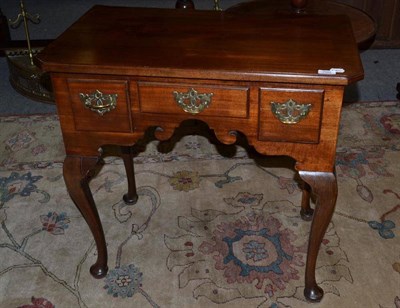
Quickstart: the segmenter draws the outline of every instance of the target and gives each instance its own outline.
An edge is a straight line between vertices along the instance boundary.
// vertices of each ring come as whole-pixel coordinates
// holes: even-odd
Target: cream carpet
[[[106,278],[97,280],[90,276],[89,269],[96,259],[96,250],[89,229],[67,194],[62,175],[63,147],[57,117],[53,115],[26,116],[0,117],[0,307],[307,307],[302,294],[308,234],[310,223],[302,221],[299,216],[301,195],[290,160],[254,158],[240,145],[229,157],[221,156],[215,147],[204,136],[186,136],[179,140],[171,152],[159,153],[153,140],[135,159],[139,202],[129,207],[120,200],[127,186],[121,159],[109,156],[101,172],[90,184],[102,220],[109,251],[109,272]],[[322,244],[317,265],[317,280],[326,292],[322,302],[312,307],[400,307],[400,104],[395,102],[354,104],[344,107],[337,153],[337,170],[339,193],[336,211]]]

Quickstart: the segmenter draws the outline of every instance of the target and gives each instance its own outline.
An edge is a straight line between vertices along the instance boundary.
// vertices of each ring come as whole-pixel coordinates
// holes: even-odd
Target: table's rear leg
[[[107,263],[107,251],[103,228],[98,213],[89,185],[90,179],[95,176],[99,168],[103,164],[102,161],[99,157],[67,156],[64,162],[63,170],[64,178],[69,194],[86,221],[94,237],[98,253],[96,262],[90,267],[90,272],[94,278],[101,278],[106,275],[108,270]]]
[[[313,217],[314,210],[310,207],[311,192],[311,188],[307,183],[303,182],[302,185],[302,196],[301,209],[300,214],[302,219],[306,221],[311,221]]]
[[[314,172],[300,171],[299,174],[302,179],[309,185],[316,196],[316,204],[309,239],[308,253],[307,257],[304,296],[310,301],[317,302],[321,300],[323,296],[323,290],[317,285],[315,277],[316,262],[321,243],[333,214],[337,197],[337,181],[334,173],[324,172]]]
[[[128,185],[128,191],[123,197],[124,202],[127,204],[131,205],[136,203],[138,199],[138,195],[137,195],[135,178],[134,169],[134,164],[133,159],[134,157],[133,152],[133,148],[131,147],[127,147],[121,146],[120,148],[121,152],[120,155],[123,160],[127,177]]]

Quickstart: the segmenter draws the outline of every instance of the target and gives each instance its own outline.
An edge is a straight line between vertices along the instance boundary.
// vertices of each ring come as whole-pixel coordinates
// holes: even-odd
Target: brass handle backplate
[[[197,114],[201,112],[211,104],[213,93],[203,93],[199,94],[195,89],[191,88],[187,93],[181,92],[173,91],[173,93],[176,103],[186,112],[193,114]]]
[[[88,94],[82,93],[79,94],[80,99],[84,106],[92,111],[97,113],[101,116],[110,111],[116,108],[118,94],[104,94],[98,90],[96,90],[93,92]]]
[[[279,121],[285,124],[295,124],[299,122],[303,119],[307,117],[311,108],[312,104],[297,104],[294,100],[290,99],[286,102],[282,103],[271,102],[271,111]]]

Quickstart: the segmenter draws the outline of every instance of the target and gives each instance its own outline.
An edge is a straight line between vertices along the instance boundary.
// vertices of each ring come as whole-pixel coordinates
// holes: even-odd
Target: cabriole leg
[[[321,243],[333,214],[337,197],[337,182],[335,173],[323,172],[314,172],[300,171],[299,174],[302,179],[311,187],[312,191],[316,196],[316,204],[310,233],[306,266],[305,285],[304,294],[307,300],[314,302],[319,302],[323,296],[323,290],[317,285],[315,277],[316,262]]]
[[[80,211],[88,225],[94,237],[98,253],[96,262],[90,267],[90,272],[94,278],[101,278],[105,276],[108,270],[107,263],[107,251],[103,228],[98,213],[89,185],[90,179],[96,175],[103,163],[102,159],[98,157],[67,156],[64,162],[63,171],[64,179],[69,193],[76,206]]]

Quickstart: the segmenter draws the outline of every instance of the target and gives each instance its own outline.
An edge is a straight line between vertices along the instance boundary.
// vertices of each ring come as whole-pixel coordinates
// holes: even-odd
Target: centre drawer
[[[144,113],[165,114],[183,115],[189,113],[194,115],[198,114],[203,116],[220,117],[247,118],[248,114],[249,88],[245,87],[223,85],[219,86],[198,84],[182,84],[150,82],[138,82],[138,88],[140,112]]]

